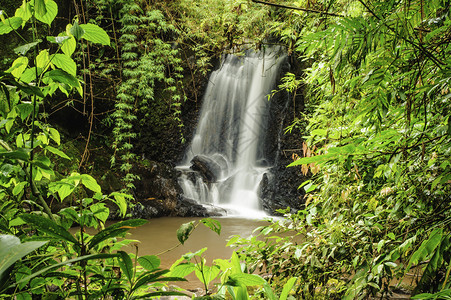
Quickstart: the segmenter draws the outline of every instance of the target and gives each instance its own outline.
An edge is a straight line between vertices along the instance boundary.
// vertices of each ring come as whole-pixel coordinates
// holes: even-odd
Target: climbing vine
[[[172,120],[177,122],[179,127],[183,126],[180,117],[180,107],[184,100],[181,80],[183,71],[178,51],[168,40],[177,33],[174,27],[167,23],[162,12],[156,9],[142,8],[133,1],[125,1],[121,10],[122,17],[120,21],[121,25],[119,41],[121,45],[122,80],[117,89],[117,100],[113,116],[115,123],[113,131],[114,138],[113,147],[116,153],[112,158],[113,165],[119,157],[120,170],[126,174],[124,180],[127,188],[133,188],[133,181],[138,177],[131,172],[132,164],[137,159],[137,154],[133,152],[133,143],[139,135],[139,128],[149,123],[161,129],[167,124],[161,109],[172,112]],[[155,111],[156,106],[159,111]]]

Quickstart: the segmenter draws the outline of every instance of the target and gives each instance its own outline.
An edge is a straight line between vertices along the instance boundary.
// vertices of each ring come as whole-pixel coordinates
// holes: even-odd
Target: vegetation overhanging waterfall
[[[190,144],[186,151],[184,160],[179,168],[182,172],[179,181],[183,189],[185,197],[196,201],[202,204],[218,206],[227,210],[228,214],[254,216],[263,214],[258,197],[258,188],[263,175],[271,167],[268,163],[263,150],[268,123],[269,106],[268,95],[274,87],[277,76],[284,60],[284,55],[280,55],[280,49],[273,48],[264,52],[248,51],[245,56],[228,55],[225,59],[220,68],[212,73],[207,88],[196,131]]]

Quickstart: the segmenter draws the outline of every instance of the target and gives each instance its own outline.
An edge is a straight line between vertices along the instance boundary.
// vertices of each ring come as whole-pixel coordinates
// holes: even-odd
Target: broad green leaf
[[[128,197],[128,195],[123,193],[115,192],[109,195],[114,197],[111,200],[117,204],[120,210],[121,215],[124,217],[127,212],[127,204],[126,197]]]
[[[212,280],[213,280],[218,276],[220,272],[220,268],[219,267],[215,265],[211,266],[203,265],[202,272],[197,267],[195,270],[196,277],[203,283],[208,286]]]
[[[170,271],[171,276],[178,277],[185,277],[195,271],[195,267],[196,268],[194,264],[190,262],[186,263],[179,264],[171,269],[171,273]]]
[[[418,249],[418,250],[414,252],[409,261],[408,265],[406,269],[409,270],[412,265],[417,264],[422,261],[427,257],[432,254],[436,247],[439,245],[443,235],[443,230],[440,228],[436,228],[431,233],[428,239],[422,242],[422,243]]]
[[[264,285],[266,282],[263,278],[255,274],[239,273],[235,273],[237,274],[232,274],[231,273],[230,278],[240,284],[241,284],[245,286],[253,286]]]
[[[66,31],[67,33],[73,35],[76,40],[80,40],[83,36],[84,35],[84,31],[80,26],[76,20],[73,25],[69,24],[68,25],[66,28]]]
[[[202,219],[201,222],[202,223],[207,227],[211,229],[211,230],[215,232],[219,235],[220,235],[221,231],[221,226],[220,221],[209,218],[204,218],[206,219]]]
[[[71,75],[76,76],[76,72],[77,68],[75,61],[69,56],[64,54],[54,54],[51,59],[51,61],[54,65],[70,74]]]
[[[46,73],[45,76],[47,76],[53,80],[57,82],[63,83],[73,87],[77,87],[81,85],[80,84],[78,80],[72,75],[62,70],[57,69]]]
[[[24,56],[20,57],[18,57],[12,64],[11,70],[11,74],[16,78],[20,78],[23,73],[26,69],[28,65],[28,58]]]
[[[119,264],[120,267],[122,271],[126,276],[130,283],[132,282],[133,278],[133,263],[130,257],[126,252],[122,251],[118,251],[118,252],[120,255],[120,259],[118,260]]]
[[[31,83],[31,82],[36,80],[36,73],[39,75],[41,73],[41,69],[39,68],[34,67],[30,68],[27,68],[23,73],[20,78],[20,81],[27,83]]]
[[[32,16],[33,14],[32,10],[31,3],[26,1],[23,1],[22,5],[15,11],[15,17],[21,17],[24,23],[28,21]]]
[[[16,185],[15,186],[12,192],[14,196],[16,196],[20,194],[24,189],[27,184],[28,186],[28,182],[24,181],[25,182],[21,182]]]
[[[48,218],[39,215],[29,214],[23,214],[19,217],[30,225],[34,226],[37,230],[47,234],[48,235],[71,243],[78,244],[78,241],[73,237],[71,233],[64,228]]]
[[[44,16],[47,12],[46,5],[44,0],[34,0],[35,10],[36,13],[40,16]]]
[[[30,157],[29,155],[30,149],[24,149],[20,148],[15,151],[7,152],[0,152],[0,158],[15,159],[23,160],[24,161],[28,161]]]
[[[145,255],[147,256],[142,256],[138,258],[138,261],[140,265],[144,268],[149,271],[152,271],[156,269],[160,266],[161,261],[160,258],[154,255]]]
[[[18,17],[10,17],[12,18],[8,18],[4,21],[1,21],[0,24],[0,35],[6,34],[10,32],[19,28],[22,24],[22,18]]]
[[[178,229],[176,233],[177,234],[177,238],[181,244],[185,244],[184,243],[189,237],[193,231],[194,229],[194,223],[193,221],[191,222],[182,224]]]
[[[51,25],[51,24],[57,15],[58,11],[58,7],[56,3],[52,0],[45,0],[47,1],[41,0],[36,0],[37,2],[41,1],[45,2],[45,14],[41,14],[37,13],[36,15],[36,19],[40,21],[49,25]],[[44,10],[40,11],[43,12],[43,11]]]
[[[43,49],[45,50],[41,50],[36,58],[36,64],[38,68],[45,71],[48,69],[51,64],[50,57],[49,53],[47,49]]]
[[[105,223],[108,218],[109,214],[109,209],[104,205],[106,204],[102,203],[98,202],[99,203],[92,204],[89,208],[94,215],[94,216],[100,220],[104,223]]]
[[[54,128],[49,128],[48,131],[50,138],[58,145],[60,145],[60,139],[61,141],[60,135],[58,130]]]
[[[21,103],[16,106],[17,109],[21,119],[23,121],[31,115],[33,111],[33,105],[30,103]]]
[[[85,187],[96,193],[101,193],[101,188],[99,184],[97,182],[92,176],[87,174],[84,174],[80,176],[82,180],[81,182]]]
[[[66,182],[59,182],[55,185],[58,189],[57,188],[57,192],[61,202],[62,201],[73,192],[76,186],[74,183]]]
[[[70,160],[72,159],[65,154],[65,153],[58,149],[48,145],[44,148],[47,150],[53,153],[54,154],[66,159]]]
[[[279,298],[279,300],[286,300],[291,290],[297,279],[297,277],[292,277],[284,284],[282,292]]]
[[[79,26],[83,29],[84,33],[83,38],[91,42],[101,44],[107,46],[111,45],[110,44],[110,39],[108,35],[102,28],[97,25],[93,24],[82,24]]]
[[[70,56],[75,52],[76,48],[76,41],[74,37],[70,35],[69,39],[65,40],[62,45],[61,48],[64,54],[68,55],[66,56]]]
[[[6,272],[14,263],[18,261],[23,257],[40,247],[47,243],[47,241],[34,241],[22,243],[20,241],[16,236],[10,235],[0,235],[0,282],[3,282]]]

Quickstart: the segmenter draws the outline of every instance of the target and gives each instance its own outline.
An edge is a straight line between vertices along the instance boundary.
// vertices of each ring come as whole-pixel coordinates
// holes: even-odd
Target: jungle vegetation
[[[451,299],[451,201],[451,113],[450,109],[451,51],[450,0],[304,0],[291,1],[257,0],[179,0],[167,1],[133,0],[24,0],[20,1],[0,1],[1,70],[0,79],[0,297],[16,299],[141,299],[184,294],[182,289],[170,290],[167,283],[181,281],[193,271],[204,285],[205,295],[197,299],[360,299],[388,297],[400,288],[397,282],[414,274],[409,290],[414,299]],[[248,49],[264,49],[269,44],[281,44],[299,68],[286,74],[275,93],[282,91],[305,96],[305,108],[285,131],[304,143],[289,167],[299,169],[311,179],[298,184],[307,194],[295,210],[282,211],[284,218],[261,228],[251,238],[232,237],[229,244],[237,250],[229,260],[216,260],[213,265],[206,265],[202,254],[205,249],[185,255],[168,270],[161,269],[158,256],[142,256],[120,250],[132,240],[122,239],[130,229],[145,224],[145,220],[126,219],[128,208],[133,205],[133,184],[140,178],[132,172],[141,154],[139,147],[140,128],[146,124],[157,138],[150,143],[157,154],[160,140],[171,128],[180,144],[184,142],[183,106],[190,101],[197,102],[202,86],[217,59],[226,53]],[[109,146],[111,160],[106,162],[109,168],[122,175],[122,187],[110,193],[103,192],[94,175],[92,143]],[[70,135],[61,124],[56,125],[52,116],[67,106],[79,117],[78,129],[83,136],[82,151],[76,151],[66,139]],[[218,233],[222,230],[218,221],[209,218],[185,224],[175,233],[182,245],[197,226],[204,225]],[[123,221],[105,227],[110,210],[107,203],[115,203]],[[99,232],[91,236],[84,230],[91,227]],[[302,236],[302,242],[294,242],[292,235]],[[70,203],[57,211],[57,203]],[[74,234],[68,230],[74,226],[81,228]]]

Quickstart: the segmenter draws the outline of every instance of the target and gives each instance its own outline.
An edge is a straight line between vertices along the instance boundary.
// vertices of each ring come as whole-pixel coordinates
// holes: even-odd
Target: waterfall
[[[265,156],[265,134],[268,129],[269,102],[268,95],[274,87],[284,57],[279,55],[280,49],[274,49],[264,52],[249,52],[243,56],[227,55],[219,70],[212,72],[205,94],[196,131],[191,142],[186,151],[184,160],[178,169],[182,171],[179,181],[186,198],[192,199],[201,204],[208,204],[225,208],[229,214],[255,216],[263,213],[258,197],[258,190],[262,177],[270,167]]]

